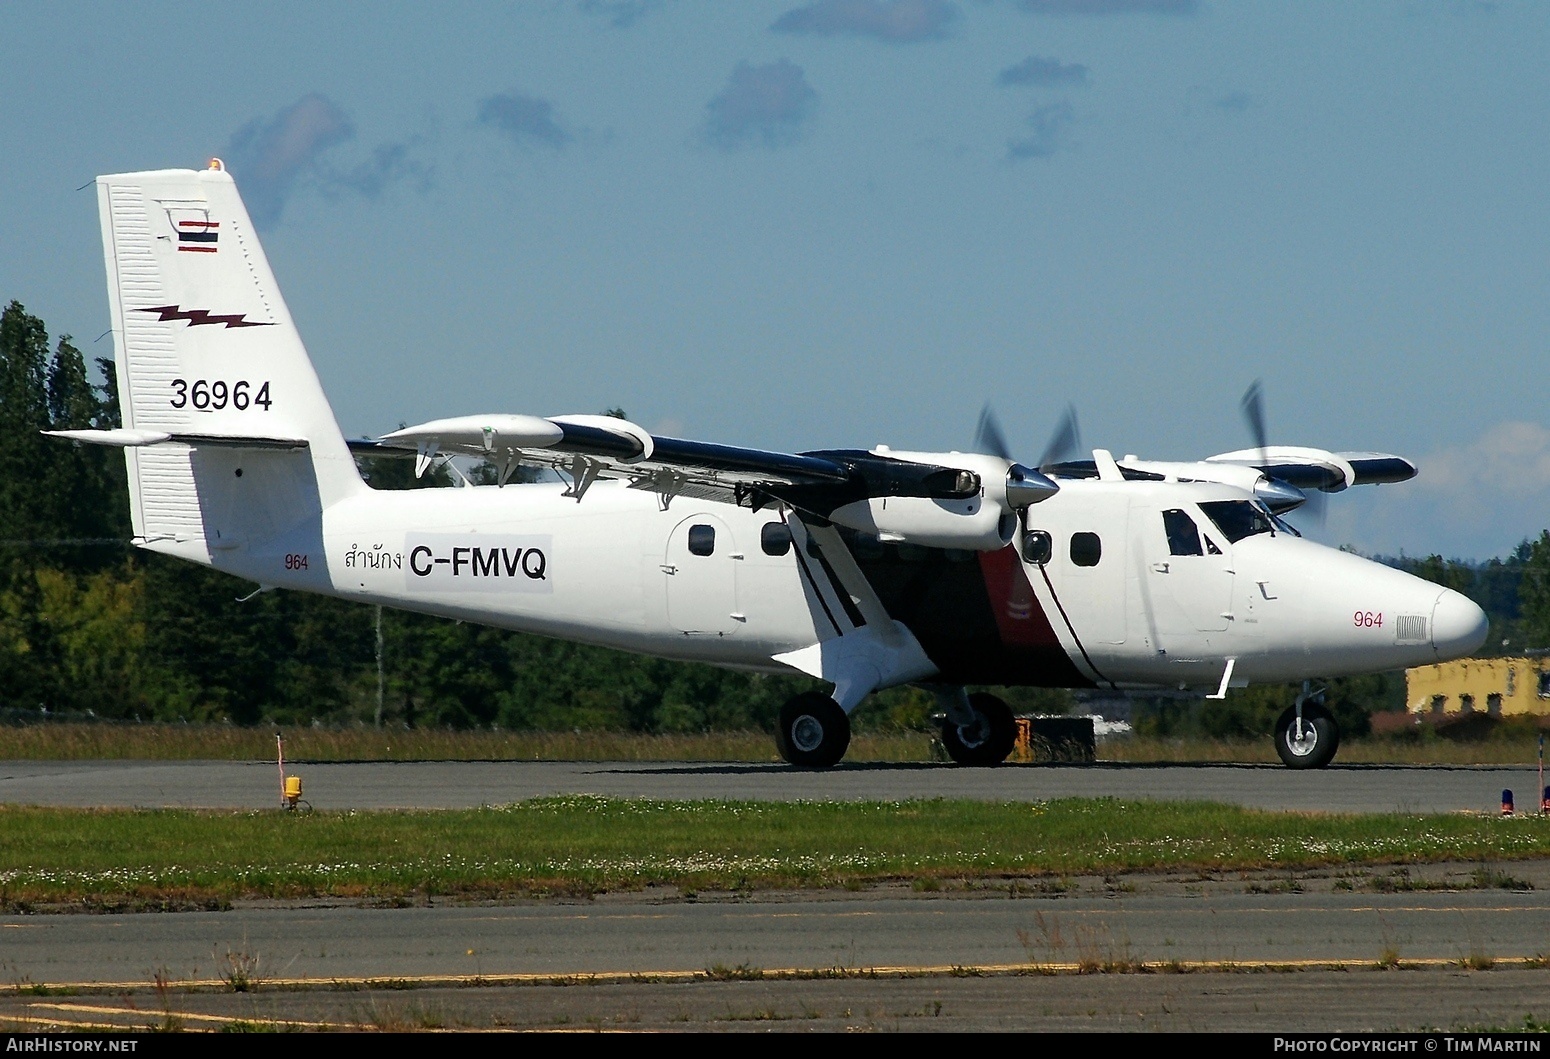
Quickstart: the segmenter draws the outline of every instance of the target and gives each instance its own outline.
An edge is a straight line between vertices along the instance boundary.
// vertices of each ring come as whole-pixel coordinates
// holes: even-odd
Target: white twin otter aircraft
[[[1156,463],[1094,450],[1090,460],[1045,463],[1038,471],[1010,460],[992,428],[983,453],[838,450],[788,454],[661,437],[625,420],[600,416],[468,415],[403,429],[371,442],[347,443],[336,422],[231,177],[216,161],[208,168],[102,176],[97,179],[123,428],[55,432],[66,439],[125,448],[135,544],[253,581],[666,657],[771,673],[804,673],[833,689],[799,694],[782,708],[776,744],[792,765],[828,767],[842,759],[850,738],[849,716],[873,691],[910,683],[933,689],[944,710],[943,742],[960,764],[997,764],[1013,749],[1016,721],[1001,699],[964,692],[967,684],[1126,689],[1195,689],[1218,696],[1249,684],[1385,671],[1465,656],[1484,643],[1488,620],[1465,596],[1379,564],[1304,540],[1277,517],[1318,491],[1409,479],[1416,468],[1396,456],[1266,446],[1189,463]],[[557,469],[561,482],[379,492],[362,482],[351,448],[414,456],[418,471],[459,454],[490,461],[504,482],[520,463]],[[1281,759],[1293,768],[1322,767],[1333,758],[1340,734],[1330,713],[1306,692],[1283,714],[1274,737]]]

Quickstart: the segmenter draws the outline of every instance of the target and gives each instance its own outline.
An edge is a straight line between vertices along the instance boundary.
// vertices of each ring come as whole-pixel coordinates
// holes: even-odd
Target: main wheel
[[[969,725],[957,725],[950,718],[943,721],[942,736],[945,749],[954,762],[964,765],[995,765],[1005,760],[1016,744],[1017,726],[1010,707],[1001,699],[987,693],[976,693],[968,696],[968,703],[976,718]]]
[[[1302,730],[1300,736],[1296,729],[1296,707],[1289,707],[1278,719],[1275,731],[1275,743],[1278,754],[1287,767],[1295,769],[1313,769],[1325,767],[1333,760],[1339,745],[1339,727],[1327,709],[1313,702],[1306,702],[1302,708]]]
[[[781,709],[776,737],[777,749],[784,760],[793,765],[824,768],[832,766],[840,760],[847,750],[851,735],[848,717],[833,699],[818,692],[808,692],[796,696],[786,702]]]

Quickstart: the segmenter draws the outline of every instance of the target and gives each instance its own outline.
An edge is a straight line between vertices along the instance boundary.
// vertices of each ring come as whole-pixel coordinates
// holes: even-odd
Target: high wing
[[[826,450],[792,454],[653,435],[635,423],[609,416],[573,415],[542,418],[528,415],[494,414],[448,418],[402,429],[373,440],[351,442],[351,449],[360,454],[415,455],[418,476],[440,455],[464,455],[486,460],[496,466],[501,484],[522,464],[546,466],[565,472],[572,482],[567,494],[579,500],[598,479],[625,479],[634,488],[656,492],[667,502],[680,494],[759,508],[778,501],[827,518],[838,509],[883,497],[967,503],[983,498],[998,514],[1033,504],[1056,492],[1059,486],[1041,474],[1001,458],[971,454],[896,454],[885,451]]]
[[[1115,462],[1120,475],[1135,479],[1217,482],[1253,492],[1277,515],[1304,505],[1311,491],[1335,493],[1352,486],[1397,483],[1412,479],[1418,472],[1414,463],[1396,455],[1371,452],[1339,452],[1300,446],[1268,446],[1213,455],[1198,461],[1147,461],[1130,454]],[[1101,477],[1101,467],[1097,460],[1073,460],[1045,466],[1043,470],[1055,479]]]

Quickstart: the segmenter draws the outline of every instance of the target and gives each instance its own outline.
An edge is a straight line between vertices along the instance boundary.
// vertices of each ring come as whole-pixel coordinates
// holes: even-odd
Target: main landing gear
[[[1308,682],[1304,682],[1303,690],[1292,707],[1288,708],[1278,719],[1275,730],[1275,744],[1279,757],[1286,766],[1293,769],[1314,769],[1326,767],[1333,759],[1338,748],[1340,735],[1336,721],[1322,703],[1323,691],[1310,692]]]
[[[961,687],[934,688],[943,706],[942,741],[950,758],[960,765],[996,765],[1007,759],[1017,740],[1017,723],[1008,704],[987,692],[966,695]],[[776,734],[777,749],[784,760],[793,765],[812,768],[828,768],[839,762],[848,748],[851,732],[848,717],[833,698],[818,692],[807,692],[789,699],[781,709]]]
[[[996,765],[1006,760],[1017,740],[1017,724],[1010,708],[1004,701],[989,693],[975,693],[962,697],[958,711],[949,711],[942,724],[942,741],[949,756],[959,765]],[[970,715],[964,717],[964,706]]]

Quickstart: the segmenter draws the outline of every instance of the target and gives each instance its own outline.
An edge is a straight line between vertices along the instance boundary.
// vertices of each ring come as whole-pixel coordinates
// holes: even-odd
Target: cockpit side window
[[[1181,509],[1172,509],[1163,511],[1162,516],[1171,554],[1176,556],[1185,555],[1201,555],[1202,551],[1199,532],[1193,519]]]
[[[1206,501],[1198,505],[1231,544],[1250,536],[1275,532],[1269,514],[1249,500]]]

